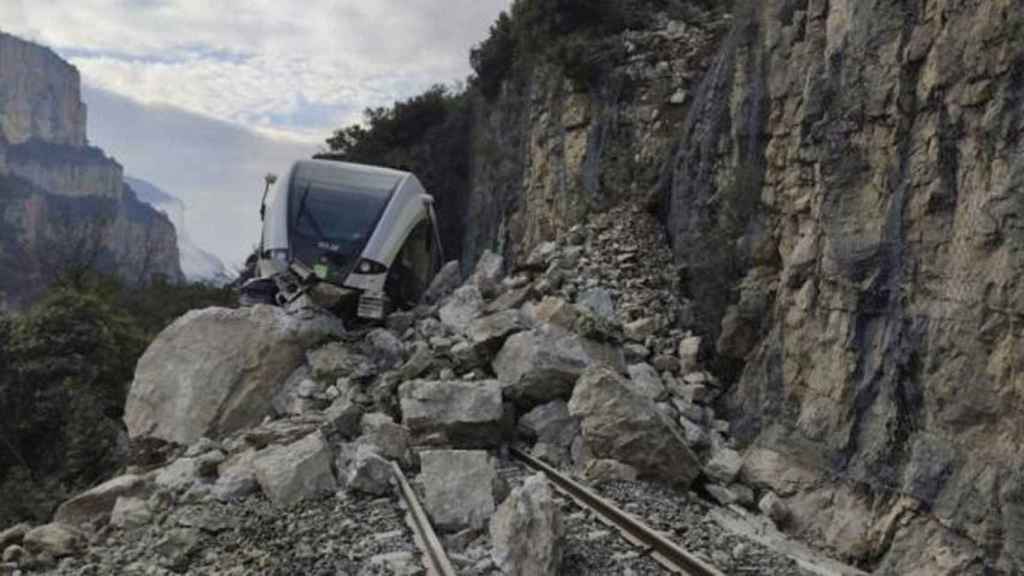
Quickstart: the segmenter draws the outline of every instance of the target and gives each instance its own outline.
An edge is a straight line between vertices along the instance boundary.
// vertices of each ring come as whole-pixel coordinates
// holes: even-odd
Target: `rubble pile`
[[[0,534],[4,556],[0,574],[50,570],[58,574],[243,573],[250,568],[277,574],[309,569],[343,570],[349,574],[422,574],[410,532],[394,520],[398,498],[391,480],[392,462],[406,470],[461,574],[559,574],[566,551],[584,550],[595,529],[581,529],[541,477],[509,483],[495,470],[505,445],[516,444],[596,485],[649,480],[666,487],[685,502],[700,488],[723,505],[739,505],[785,522],[783,506],[763,482],[742,483],[744,462],[712,408],[722,386],[701,364],[702,340],[685,330],[690,310],[674,296],[677,277],[655,221],[632,207],[620,207],[535,249],[524,263],[508,263],[488,252],[465,283],[454,265],[445,266],[421,307],[391,314],[381,326],[343,332],[316,310],[258,308],[197,312],[182,318],[157,339],[141,363],[126,416],[135,445],[160,445],[122,475],[64,503],[49,526],[16,528]],[[226,328],[254,323],[281,345],[245,337],[223,344]],[[379,510],[380,523],[365,526],[356,510]],[[275,528],[255,526],[255,520],[269,518]],[[232,356],[219,362],[213,357],[218,349]]]

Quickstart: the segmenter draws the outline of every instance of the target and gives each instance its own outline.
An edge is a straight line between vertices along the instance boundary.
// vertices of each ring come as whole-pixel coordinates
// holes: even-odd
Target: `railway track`
[[[396,463],[392,463],[394,480],[405,503],[408,512],[407,517],[407,522],[414,533],[416,544],[423,553],[424,565],[428,576],[457,576],[441,543],[433,529],[426,514],[415,493],[401,469]]]
[[[619,531],[627,541],[647,551],[650,557],[672,573],[688,576],[725,576],[722,572],[693,555],[669,540],[661,533],[654,530],[617,506],[581,484],[564,475],[554,468],[513,447],[509,453],[527,466],[545,474],[557,491],[576,502],[581,507],[594,513],[606,523]]]

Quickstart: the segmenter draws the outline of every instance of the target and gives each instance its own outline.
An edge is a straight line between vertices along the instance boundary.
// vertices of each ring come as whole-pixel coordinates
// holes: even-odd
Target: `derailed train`
[[[263,222],[255,277],[242,286],[242,304],[265,303],[285,304],[307,293],[345,316],[379,320],[389,309],[415,306],[444,261],[432,198],[413,173],[386,168],[329,160],[296,160],[285,177],[276,180],[269,202],[260,206]]]

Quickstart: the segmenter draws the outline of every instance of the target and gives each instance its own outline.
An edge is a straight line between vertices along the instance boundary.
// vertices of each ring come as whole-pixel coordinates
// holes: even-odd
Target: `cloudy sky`
[[[335,128],[360,120],[362,110],[411,96],[433,84],[462,81],[469,73],[468,50],[485,36],[490,25],[509,0],[0,0],[0,29],[48,46],[81,70],[89,113],[89,139],[120,160],[130,174],[150,181],[187,202],[188,227],[195,242],[237,265],[258,237],[255,206],[264,172],[284,170],[289,160],[314,153]]]

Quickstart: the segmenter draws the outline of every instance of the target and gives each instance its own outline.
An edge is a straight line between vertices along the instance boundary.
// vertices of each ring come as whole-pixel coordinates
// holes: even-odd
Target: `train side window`
[[[399,307],[408,307],[417,304],[430,282],[433,272],[435,253],[434,236],[429,219],[424,219],[417,224],[407,238],[402,248],[393,263],[386,282],[385,290],[393,303]]]

